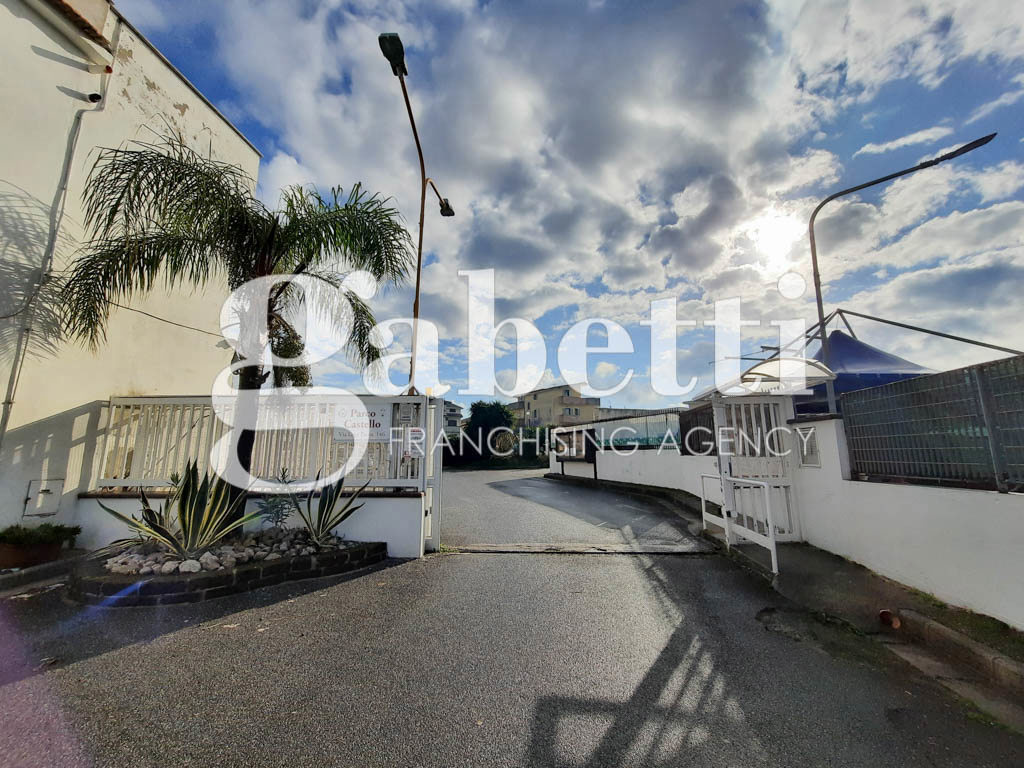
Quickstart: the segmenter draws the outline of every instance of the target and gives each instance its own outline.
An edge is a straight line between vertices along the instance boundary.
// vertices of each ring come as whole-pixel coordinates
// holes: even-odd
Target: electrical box
[[[49,517],[57,515],[64,486],[64,478],[59,479],[40,479],[30,481],[24,507],[23,517]]]

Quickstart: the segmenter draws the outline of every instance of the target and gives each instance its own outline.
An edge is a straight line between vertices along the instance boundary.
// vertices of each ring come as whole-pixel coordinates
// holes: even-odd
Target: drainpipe
[[[17,343],[12,361],[5,394],[0,413],[0,450],[5,439],[20,377],[30,340],[36,313],[36,301],[43,286],[52,276],[53,259],[65,209],[69,180],[84,116],[104,111],[112,72],[103,69],[99,97],[95,107],[79,109],[75,114],[68,137],[61,177],[51,208],[49,237],[45,251],[39,280],[21,307],[11,313],[0,318],[0,320],[24,316],[24,323],[19,330]],[[112,48],[116,54],[122,22],[118,16],[112,38]]]

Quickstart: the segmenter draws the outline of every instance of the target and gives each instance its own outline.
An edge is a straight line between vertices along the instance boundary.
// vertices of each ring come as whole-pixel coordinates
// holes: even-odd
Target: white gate
[[[795,444],[787,422],[793,415],[792,398],[783,396],[747,396],[726,398],[716,397],[713,401],[716,438],[719,450],[719,476],[707,476],[721,481],[724,502],[721,517],[707,512],[705,496],[702,489],[702,508],[705,527],[710,520],[725,529],[728,547],[736,542],[734,536],[759,544],[770,550],[773,572],[778,573],[776,541],[801,541],[792,477]]]

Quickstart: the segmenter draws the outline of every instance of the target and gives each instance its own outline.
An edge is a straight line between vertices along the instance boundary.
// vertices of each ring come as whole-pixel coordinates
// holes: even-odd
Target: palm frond
[[[168,136],[159,143],[135,142],[126,147],[101,149],[89,176],[85,194],[85,223],[93,238],[106,239],[147,231],[154,222],[195,223],[200,230],[216,225],[223,230],[226,219],[247,218],[265,220],[268,215],[266,208],[251,194],[256,184],[240,167],[204,157],[188,147],[180,137]]]
[[[252,194],[253,181],[238,167],[205,158],[186,146],[180,139],[168,138],[161,144],[136,143],[126,148],[102,150],[89,176],[84,197],[87,228],[91,235],[62,281],[64,322],[69,334],[95,348],[103,341],[112,301],[151,290],[160,274],[169,286],[205,284],[214,271],[226,273],[232,287],[251,278],[275,219]]]
[[[162,274],[168,284],[203,285],[216,265],[210,257],[215,248],[197,236],[158,231],[128,236],[118,239],[95,240],[87,244],[81,256],[72,264],[69,272],[62,276],[61,300],[65,330],[72,336],[94,348],[105,340],[107,322],[112,305],[122,299],[149,292]]]
[[[413,267],[412,240],[397,209],[389,206],[389,200],[376,195],[368,195],[357,183],[346,197],[341,187],[334,187],[328,197],[323,197],[315,190],[299,186],[290,187],[283,192],[284,211],[287,222],[283,225],[278,246],[280,257],[275,271],[303,272],[318,264],[337,262],[345,270],[365,270],[383,283],[402,283]]]

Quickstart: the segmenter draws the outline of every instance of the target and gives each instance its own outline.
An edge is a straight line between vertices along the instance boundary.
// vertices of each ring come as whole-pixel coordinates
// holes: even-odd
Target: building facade
[[[99,149],[124,147],[135,141],[154,142],[173,132],[202,154],[238,166],[255,181],[261,155],[107,0],[4,0],[0,5],[0,54],[6,70],[6,108],[0,116],[0,299],[0,374],[5,392],[0,442],[0,525],[45,521],[75,524],[77,494],[87,491],[100,463],[108,400],[113,395],[135,396],[208,394],[215,375],[230,362],[230,352],[219,337],[219,315],[227,283],[212,281],[204,290],[168,292],[161,286],[112,312],[104,345],[95,352],[62,338],[55,277],[65,270],[76,255],[84,235],[82,193]]]
[[[584,423],[595,420],[600,406],[600,398],[582,396],[578,385],[560,385],[531,391],[519,396],[515,402],[509,405],[516,419],[517,426],[530,427],[551,425],[564,426]]]
[[[460,430],[463,419],[463,407],[455,402],[443,400],[443,429],[446,434],[457,434]]]

